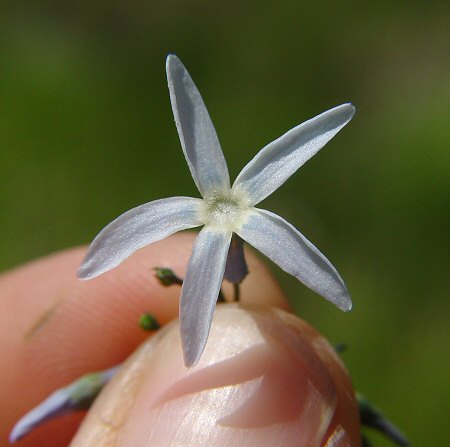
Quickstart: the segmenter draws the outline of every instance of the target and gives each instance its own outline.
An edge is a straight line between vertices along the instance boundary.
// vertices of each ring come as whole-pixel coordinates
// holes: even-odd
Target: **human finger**
[[[144,343],[131,357],[95,403],[74,439],[70,447],[141,446],[164,447],[176,445],[204,447],[244,445],[248,447],[259,446],[310,447],[355,447],[360,446],[359,417],[351,384],[344,367],[331,346],[310,326],[293,315],[273,308],[226,304],[218,306],[214,318],[211,333],[204,353],[199,363],[193,368],[185,368],[180,345],[178,322],[171,323],[156,336]]]
[[[122,361],[149,335],[140,330],[137,323],[140,315],[145,312],[152,313],[162,325],[178,315],[179,287],[163,287],[155,277],[152,267],[169,267],[182,277],[190,254],[195,233],[181,233],[142,249],[116,269],[90,281],[81,281],[76,278],[75,273],[85,253],[85,248],[73,249],[44,258],[3,274],[0,280],[0,357],[7,368],[0,369],[0,382],[2,386],[2,398],[0,402],[0,444],[6,445],[7,435],[15,421],[56,389],[66,385],[87,372],[105,369]],[[249,253],[247,257],[251,273],[242,285],[242,298],[244,302],[250,296],[262,302],[269,302],[285,308],[287,304],[277,284],[262,263]],[[80,415],[70,415],[46,424],[17,445],[56,447],[66,445],[80,420]],[[225,289],[226,295],[230,296],[230,289]]]

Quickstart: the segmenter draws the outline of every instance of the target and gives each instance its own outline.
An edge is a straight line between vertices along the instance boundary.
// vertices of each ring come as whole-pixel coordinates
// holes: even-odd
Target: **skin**
[[[241,305],[227,304],[218,306],[207,347],[198,366],[188,369],[183,366],[177,321],[179,286],[164,287],[157,281],[151,269],[156,266],[169,267],[183,278],[195,235],[189,232],[178,234],[142,249],[116,269],[90,281],[80,281],[74,276],[87,248],[72,249],[29,263],[0,276],[0,353],[4,367],[0,369],[0,445],[8,445],[7,437],[15,421],[58,388],[64,386],[87,372],[105,369],[127,360],[124,367],[101,394],[75,437],[83,413],[70,414],[45,424],[16,444],[25,447],[66,447],[72,438],[71,447],[196,445],[221,446],[242,444],[247,446],[274,445],[283,437],[283,445],[325,445],[327,439],[334,436],[336,440],[329,447],[359,446],[359,422],[351,384],[343,365],[325,340],[311,327],[290,313],[286,298],[267,269],[251,252],[246,252],[250,273],[241,286]],[[136,323],[143,312],[151,312],[164,327],[156,335],[143,332]],[[225,297],[232,297],[231,285],[224,283]],[[306,411],[305,402],[316,402],[315,409]]]

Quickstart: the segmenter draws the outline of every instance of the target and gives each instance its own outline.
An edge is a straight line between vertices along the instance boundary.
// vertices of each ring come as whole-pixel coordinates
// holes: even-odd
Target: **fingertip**
[[[165,324],[177,316],[180,288],[176,286],[164,287],[155,276],[153,268],[157,266],[169,267],[183,278],[196,233],[183,232],[140,250],[117,268],[97,278],[87,281],[80,281],[76,276],[76,272],[86,252],[85,247],[66,250],[29,263],[4,274],[0,278],[0,332],[2,361],[9,367],[0,370],[0,380],[4,394],[0,404],[0,414],[7,415],[0,420],[0,444],[6,444],[8,434],[16,421],[56,389],[66,385],[87,372],[101,370],[122,361],[149,335],[138,327],[139,316],[147,312],[156,317],[158,323]],[[276,305],[287,306],[285,299],[279,287],[265,266],[250,253],[248,257],[249,265],[253,273],[242,285],[243,301],[255,299],[261,303],[272,302]],[[224,284],[225,295],[232,296],[231,284]],[[35,439],[31,433],[31,443]]]
[[[210,446],[237,445],[273,446],[324,445],[331,436],[347,439],[349,443],[341,445],[360,445],[357,436],[359,426],[357,410],[345,400],[341,402],[342,390],[337,390],[333,368],[341,368],[323,346],[318,349],[315,343],[320,336],[304,322],[295,323],[292,315],[285,317],[283,311],[225,304],[218,307],[205,351],[197,366],[190,368],[184,366],[180,345],[178,324],[174,322],[142,346],[97,402],[70,447],[102,447],[108,445],[127,446],[206,445]],[[353,393],[348,378],[341,383],[349,397]],[[115,429],[104,430],[105,420]]]

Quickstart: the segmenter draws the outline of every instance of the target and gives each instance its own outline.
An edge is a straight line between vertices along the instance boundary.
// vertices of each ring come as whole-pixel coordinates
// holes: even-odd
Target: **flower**
[[[201,95],[183,64],[175,55],[169,55],[166,64],[171,103],[183,151],[193,178],[202,198],[174,197],[153,201],[127,211],[104,228],[93,241],[77,275],[82,279],[91,279],[116,267],[137,250],[181,230],[204,225],[195,241],[182,288],[180,302],[180,327],[185,366],[197,364],[207,342],[216,302],[223,278],[232,235],[236,234],[317,293],[345,311],[351,309],[351,299],[342,278],[326,257],[293,226],[277,215],[254,206],[272,193],[316,153],[350,121],[356,111],[351,104],[344,104],[327,111],[295,127],[262,149],[243,169],[231,187],[227,165],[215,130]]]
[[[43,423],[56,417],[75,411],[89,408],[101,390],[112,377],[116,374],[120,367],[120,365],[106,370],[87,374],[74,381],[69,385],[59,389],[51,394],[43,401],[22,417],[14,426],[10,434],[9,439],[10,443],[15,443]]]

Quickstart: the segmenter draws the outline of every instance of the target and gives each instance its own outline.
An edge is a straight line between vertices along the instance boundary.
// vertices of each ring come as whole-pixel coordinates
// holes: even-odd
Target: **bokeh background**
[[[414,446],[448,446],[449,384],[449,294],[450,98],[450,7],[446,1],[381,1],[377,2],[325,1],[103,1],[71,0],[63,2],[26,0],[1,4],[0,27],[0,268],[4,270],[53,251],[88,242],[110,220],[133,206],[164,196],[197,194],[181,151],[168,98],[164,67],[166,54],[173,51],[182,58],[202,93],[220,138],[233,178],[258,149],[297,124],[333,106],[350,100],[358,107],[356,117],[332,142],[261,206],[282,215],[305,233],[334,263],[350,287],[355,310],[345,315],[272,266],[298,311],[333,342],[346,342],[350,349],[343,355],[356,385],[408,435]],[[379,435],[369,433],[376,447],[389,446]]]

